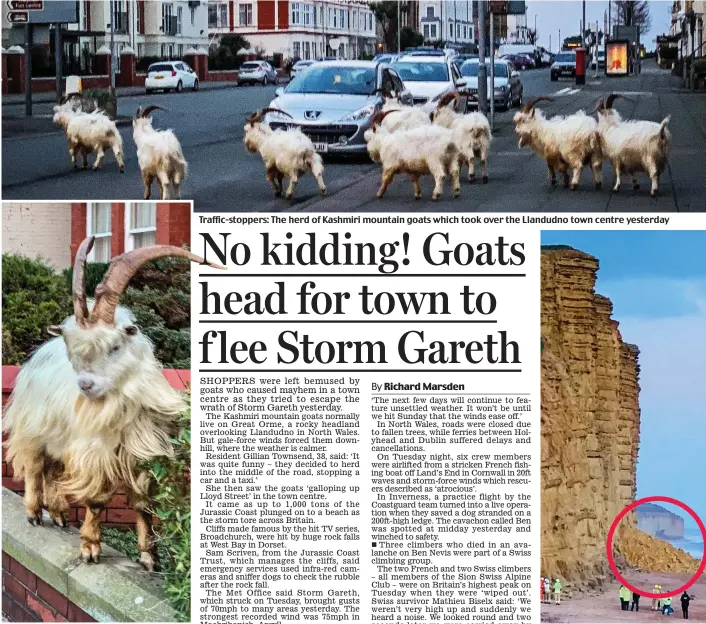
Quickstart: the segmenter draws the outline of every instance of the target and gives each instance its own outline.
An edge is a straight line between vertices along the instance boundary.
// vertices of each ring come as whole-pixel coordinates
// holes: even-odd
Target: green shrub
[[[190,574],[191,532],[190,481],[191,449],[191,429],[190,408],[181,415],[178,425],[178,432],[172,440],[175,456],[173,460],[156,459],[148,463],[147,467],[156,483],[155,494],[151,511],[160,521],[154,524],[154,529],[160,554],[160,562],[166,596],[172,605],[183,617],[183,621],[189,621],[191,592]]]
[[[26,361],[34,350],[49,338],[46,329],[49,325],[58,324],[72,313],[72,301],[70,291],[66,284],[65,280],[40,259],[35,260],[14,254],[3,254],[2,259],[2,309],[3,313],[2,336],[2,363],[6,365],[20,365]]]
[[[43,343],[48,337],[45,330],[48,325],[59,323],[72,313],[71,287],[72,269],[65,270],[63,278],[40,260],[31,260],[21,256],[7,254],[3,256],[2,270],[3,322],[3,364],[19,365],[25,362],[33,350]],[[154,343],[156,357],[167,368],[190,369],[190,264],[187,260],[166,258],[142,266],[121,298],[121,303],[132,310],[143,333]],[[86,267],[86,294],[93,297],[109,265],[105,263],[88,263]]]

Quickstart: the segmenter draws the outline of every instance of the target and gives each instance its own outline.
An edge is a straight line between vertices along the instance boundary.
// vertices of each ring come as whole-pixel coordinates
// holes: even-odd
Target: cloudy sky
[[[703,481],[706,450],[706,232],[652,231],[547,231],[542,234],[542,244],[566,244],[595,256],[601,262],[595,291],[610,298],[614,306],[613,318],[618,321],[623,340],[639,346],[640,379],[641,435],[637,475],[638,497],[667,496],[685,502],[706,522],[706,499]]]
[[[578,0],[527,0],[527,7],[528,27],[533,28],[536,14],[539,45],[549,48],[549,38],[551,33],[551,47],[552,51],[558,51],[559,30],[561,30],[561,38],[579,34],[579,29],[582,16],[582,2]],[[655,48],[654,39],[658,35],[669,31],[672,1],[668,0],[650,0],[652,21],[652,29],[646,38],[643,34],[642,42],[648,50]],[[603,31],[604,15],[608,9],[609,2],[605,0],[586,0],[586,19],[588,23],[599,22],[599,29]]]

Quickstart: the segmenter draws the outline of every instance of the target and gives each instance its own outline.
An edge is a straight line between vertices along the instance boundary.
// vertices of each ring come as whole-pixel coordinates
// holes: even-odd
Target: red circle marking
[[[620,573],[615,563],[612,551],[612,544],[615,532],[621,520],[631,511],[642,504],[653,502],[662,502],[676,505],[688,513],[696,522],[702,534],[702,541],[706,544],[706,527],[700,518],[691,508],[681,501],[669,497],[653,496],[634,501],[619,513],[613,522],[608,532],[606,544],[606,553],[610,567],[616,577],[627,589],[644,597],[658,599],[673,597],[685,591],[695,584],[706,568],[706,556],[702,556],[700,565],[695,575],[684,585],[673,591],[661,594],[645,592],[629,584]]]

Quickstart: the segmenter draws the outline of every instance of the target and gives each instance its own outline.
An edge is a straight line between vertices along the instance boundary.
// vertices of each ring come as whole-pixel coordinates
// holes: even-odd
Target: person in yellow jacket
[[[657,611],[661,610],[661,603],[660,599],[653,598],[652,603],[651,610],[657,610]],[[662,586],[658,584],[654,585],[653,593],[658,594],[662,594]]]
[[[560,579],[558,577],[554,580],[553,589],[554,598],[556,606],[560,604],[560,599],[562,587]]]
[[[621,609],[624,611],[630,610],[629,609],[630,602],[632,595],[631,591],[625,587],[626,586],[621,585],[619,591],[619,596],[621,604]]]

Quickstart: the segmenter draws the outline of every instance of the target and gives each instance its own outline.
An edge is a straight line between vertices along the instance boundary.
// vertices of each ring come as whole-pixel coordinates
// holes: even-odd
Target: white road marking
[[[581,89],[572,89],[566,94],[568,95],[572,95],[581,91]]]
[[[571,90],[570,87],[566,87],[566,88],[560,90],[556,92],[555,91],[555,95],[561,95],[567,93]]]

